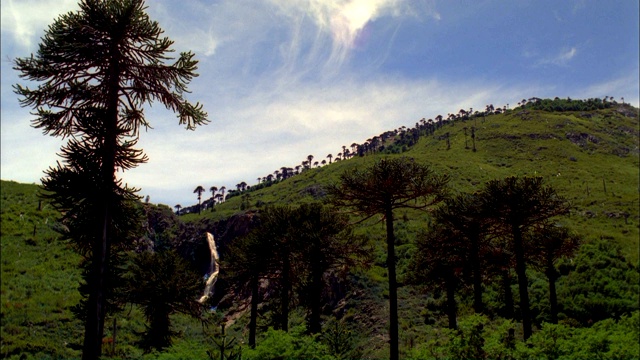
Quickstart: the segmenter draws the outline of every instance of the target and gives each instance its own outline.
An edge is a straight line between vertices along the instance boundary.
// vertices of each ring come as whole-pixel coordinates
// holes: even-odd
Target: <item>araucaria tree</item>
[[[390,315],[389,319],[390,345],[390,359],[399,359],[398,334],[397,286],[396,273],[394,221],[394,210],[402,208],[424,209],[442,200],[446,194],[446,186],[449,179],[447,175],[436,175],[428,166],[417,163],[410,158],[396,158],[382,159],[369,168],[363,170],[355,169],[341,174],[340,183],[329,187],[329,192],[332,197],[332,202],[339,207],[348,207],[363,215],[365,219],[378,215],[383,215],[386,222],[387,252],[387,266],[389,286]]]
[[[139,305],[149,323],[140,343],[146,352],[154,349],[161,350],[171,345],[172,338],[176,333],[171,328],[170,314],[183,313],[199,319],[202,314],[201,305],[196,301],[202,290],[201,277],[189,263],[173,250],[163,250],[155,252],[145,251],[135,255],[129,265],[128,273],[125,277],[125,297],[128,302]]]
[[[494,234],[506,238],[515,257],[515,263],[520,299],[520,309],[522,317],[524,340],[528,339],[532,334],[532,323],[528,291],[528,280],[526,274],[525,241],[525,235],[535,228],[545,224],[555,216],[565,214],[569,211],[569,203],[555,192],[553,188],[544,184],[542,177],[508,177],[502,180],[493,180],[488,182],[480,194],[481,206],[492,225]]]
[[[205,191],[205,190],[202,186],[198,185],[194,190],[194,191],[192,192],[197,194],[198,202],[198,212],[200,215],[201,211],[201,201],[202,193],[206,192]]]
[[[82,359],[94,359],[100,357],[106,305],[111,294],[107,280],[112,272],[110,262],[118,249],[112,246],[128,243],[128,204],[137,199],[136,190],[125,186],[116,176],[116,171],[130,169],[148,160],[141,150],[135,148],[141,128],[150,127],[142,112],[145,105],[157,101],[178,114],[179,123],[191,129],[208,121],[201,105],[188,102],[184,97],[188,84],[196,74],[197,63],[192,52],[182,53],[173,64],[166,64],[173,42],[162,35],[159,25],[147,16],[143,0],[80,0],[80,10],[62,15],[46,30],[36,55],[16,59],[14,69],[20,72],[21,77],[34,83],[35,88],[21,85],[14,85],[22,106],[34,108],[33,126],[42,129],[44,134],[70,139],[61,151],[63,162],[47,170],[42,185],[64,216],[63,220],[69,230],[65,235],[74,242],[89,264],[85,278],[86,284],[84,296],[89,298],[84,304],[85,332]]]
[[[457,329],[457,304],[455,298],[455,294],[462,280],[461,271],[457,269],[464,269],[466,262],[466,251],[467,245],[464,238],[459,235],[454,227],[449,224],[436,223],[429,231],[418,236],[416,242],[416,251],[409,266],[406,280],[410,283],[427,285],[432,288],[436,286],[444,287],[446,294],[446,311],[448,319],[449,329]]]
[[[370,250],[364,237],[354,235],[345,216],[328,207],[318,204],[304,204],[297,208],[286,206],[266,207],[260,214],[260,225],[245,237],[230,244],[227,258],[223,264],[231,281],[239,291],[251,292],[251,300],[248,343],[251,348],[256,344],[257,311],[260,300],[260,281],[267,279],[276,284],[280,295],[280,313],[278,327],[286,331],[288,327],[289,304],[297,292],[300,302],[308,308],[307,327],[309,333],[319,333],[321,329],[321,314],[324,289],[326,288],[325,275],[330,271],[344,270],[351,267],[367,265],[370,260]]]

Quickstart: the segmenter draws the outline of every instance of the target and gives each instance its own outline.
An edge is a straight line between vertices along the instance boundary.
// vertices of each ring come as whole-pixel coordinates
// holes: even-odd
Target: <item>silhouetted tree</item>
[[[490,245],[487,240],[490,224],[486,219],[486,214],[484,214],[477,194],[461,194],[454,197],[446,199],[443,206],[437,209],[434,214],[434,221],[448,229],[450,233],[463,241],[464,246],[458,246],[457,250],[463,252],[457,255],[457,257],[465,260],[471,270],[474,298],[474,309],[476,313],[482,313],[484,308],[482,301],[482,261],[489,250]]]
[[[221,196],[222,194],[221,198],[221,202],[224,201],[225,197],[224,199],[224,194],[226,190],[226,188],[227,187],[223,186],[219,189]]]
[[[520,300],[520,307],[523,324],[524,340],[528,339],[532,333],[531,315],[528,291],[528,280],[526,274],[526,257],[523,236],[534,227],[544,223],[554,216],[565,214],[569,211],[569,206],[565,199],[559,196],[554,189],[549,186],[545,186],[541,177],[508,177],[502,180],[492,180],[487,183],[481,193],[481,203],[486,215],[493,223],[493,231],[508,238],[512,247],[515,258]]]
[[[356,212],[362,214],[366,219],[379,214],[384,216],[386,222],[387,236],[387,262],[389,285],[390,317],[390,359],[398,359],[398,322],[396,268],[395,253],[395,238],[393,224],[394,220],[393,213],[395,209],[404,208],[424,209],[440,201],[444,198],[448,176],[438,176],[427,166],[419,164],[407,158],[391,158],[378,161],[370,168],[363,170],[354,169],[341,174],[340,184],[329,186],[328,190],[331,195],[331,201],[338,206],[353,208]]]
[[[330,209],[319,204],[304,204],[291,212],[290,223],[292,227],[291,234],[296,238],[297,244],[295,250],[300,253],[299,257],[306,273],[302,288],[303,301],[308,307],[309,311],[307,321],[309,332],[313,334],[321,332],[321,320],[322,292],[325,287],[324,276],[329,270],[366,264],[370,258],[371,251],[366,246],[366,239],[353,234],[348,223],[348,218]]]
[[[128,272],[125,278],[126,298],[129,302],[140,305],[149,324],[141,342],[142,347],[148,351],[152,348],[160,350],[171,345],[171,337],[176,334],[171,328],[170,314],[181,313],[197,318],[201,317],[201,305],[196,301],[202,290],[201,278],[185,259],[171,249],[153,253],[146,251],[135,255],[128,268]]]
[[[215,196],[218,189],[216,186],[211,186],[209,190],[211,193],[212,194],[211,199],[211,206],[212,212],[214,209],[215,202],[216,197]]]
[[[249,331],[249,336],[248,343],[251,348],[255,347],[256,341],[258,306],[261,301],[260,286],[261,281],[270,277],[275,270],[274,257],[275,259],[275,249],[272,245],[272,240],[262,235],[262,230],[255,229],[245,237],[237,239],[230,244],[227,253],[227,257],[222,260],[222,266],[228,275],[229,280],[235,287],[241,291],[248,291],[251,297]]]
[[[416,251],[410,262],[407,277],[408,282],[420,285],[424,284],[442,286],[446,293],[446,309],[449,329],[457,329],[457,304],[455,298],[455,294],[461,279],[462,269],[465,265],[467,247],[463,238],[452,227],[438,223],[428,231],[418,236],[416,244]]]
[[[571,256],[577,250],[579,243],[579,237],[571,233],[567,228],[548,224],[545,225],[528,234],[528,256],[533,267],[545,274],[548,280],[549,284],[550,318],[552,323],[557,324],[558,320],[558,304],[556,286],[556,282],[560,276],[560,274],[555,266],[556,261],[565,256]]]
[[[466,149],[470,148],[468,146],[468,142],[467,135],[468,137],[467,130],[469,129],[465,126],[466,127],[463,127],[465,139],[465,149]]]
[[[141,150],[135,148],[141,127],[148,128],[149,124],[144,117],[143,107],[157,100],[169,109],[178,113],[179,123],[190,129],[207,122],[205,113],[199,104],[193,105],[184,99],[188,84],[195,75],[196,63],[193,53],[182,53],[173,65],[164,64],[173,41],[161,36],[163,30],[145,14],[144,0],[80,0],[78,11],[62,15],[46,30],[36,56],[15,59],[15,67],[24,79],[39,83],[35,89],[14,85],[22,106],[29,106],[36,110],[32,126],[42,129],[44,133],[69,139],[62,151],[64,163],[49,169],[42,185],[50,193],[55,205],[65,215],[63,219],[90,264],[86,277],[85,330],[82,359],[94,359],[100,357],[109,289],[106,280],[111,274],[112,243],[127,239],[126,233],[117,233],[127,227],[132,216],[123,212],[130,207],[124,203],[136,200],[135,189],[124,187],[116,177],[116,171],[130,169],[147,160]]]
[[[476,146],[475,138],[476,140],[475,131],[476,127],[474,125],[472,128],[471,126],[471,130],[472,146],[472,151],[475,152],[477,151]]]
[[[179,204],[175,205],[174,208],[176,208],[176,214],[179,215],[180,215],[180,209],[183,207]]]
[[[198,205],[198,214],[200,214],[201,210],[201,196],[205,191],[205,190],[202,186],[198,185],[194,190],[193,193],[197,193]]]

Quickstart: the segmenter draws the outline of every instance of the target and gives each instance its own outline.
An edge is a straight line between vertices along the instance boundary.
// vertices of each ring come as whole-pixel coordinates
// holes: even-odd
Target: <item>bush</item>
[[[565,315],[576,320],[584,326],[609,318],[620,319],[622,315],[629,315],[634,311],[638,310],[638,300],[640,276],[636,267],[626,259],[621,253],[620,247],[614,243],[605,239],[602,239],[583,244],[577,254],[570,272],[567,277],[562,277],[558,283],[558,298],[562,299],[560,304],[561,310]]]
[[[255,349],[243,349],[242,354],[243,359],[265,360],[270,359],[318,359],[329,360],[334,358],[329,355],[329,350],[327,346],[317,341],[315,336],[303,336],[304,326],[300,326],[292,329],[289,333],[271,328],[267,330],[263,339],[259,341]]]

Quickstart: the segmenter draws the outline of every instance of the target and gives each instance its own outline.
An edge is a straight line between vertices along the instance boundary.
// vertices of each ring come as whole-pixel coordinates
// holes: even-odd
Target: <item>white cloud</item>
[[[316,41],[320,43],[324,41],[322,36],[329,35],[331,42],[331,50],[326,60],[327,66],[340,66],[348,57],[349,53],[354,47],[359,36],[368,24],[381,17],[388,16],[392,17],[415,15],[410,2],[401,0],[269,0],[278,8],[278,13],[289,19],[297,28],[292,44],[298,44],[300,29],[304,23],[304,19],[311,19],[316,29]],[[296,45],[289,49],[297,50]]]
[[[554,60],[554,62],[563,64],[571,60],[577,53],[577,50],[574,46],[558,55]]]
[[[635,73],[631,72],[630,74],[591,85],[577,94],[577,98],[602,98],[605,96],[613,96],[617,101],[621,101],[620,98],[625,97],[625,103],[629,103],[636,107],[639,107],[640,97],[638,91],[639,87],[638,80],[638,72],[636,68]]]
[[[318,83],[290,82],[288,89],[279,89],[276,95],[268,88],[255,89],[242,98],[218,100],[226,103],[227,109],[216,108],[218,104],[214,98],[202,99],[210,108],[212,123],[193,132],[187,132],[178,127],[169,113],[157,114],[156,128],[143,135],[140,144],[150,156],[150,162],[126,174],[125,179],[134,185],[143,187],[143,195],[150,194],[153,201],[160,201],[172,205],[191,201],[191,192],[197,185],[233,188],[239,181],[256,184],[256,177],[266,176],[283,166],[292,167],[302,162],[310,153],[320,162],[330,153],[335,155],[343,145],[350,146],[353,142],[360,143],[371,137],[404,125],[410,127],[423,117],[431,118],[471,107],[479,111],[487,104],[505,100],[514,103],[520,99],[540,90],[530,86],[519,88],[506,88],[484,82],[470,80],[464,84],[455,85],[435,80],[421,80],[409,81],[405,79],[380,77],[366,82],[352,77],[336,83]]]
[[[536,65],[538,66],[543,65],[549,65],[564,66],[574,58],[578,53],[578,49],[575,47],[570,47],[572,48],[564,49],[556,54],[539,60]]]
[[[554,97],[560,91],[571,97],[624,96],[628,103],[637,92],[637,64],[631,76],[580,87],[585,93],[576,95],[576,84],[559,84],[539,77],[549,69],[533,69],[529,75],[494,77],[481,74],[463,78],[435,67],[430,72],[410,66],[429,68],[431,63],[394,61],[413,52],[393,53],[391,44],[426,44],[438,37],[420,26],[442,18],[433,1],[395,0],[192,0],[179,2],[174,0],[147,0],[149,16],[160,24],[178,51],[193,50],[200,61],[200,76],[191,83],[188,98],[203,103],[212,122],[192,133],[178,126],[174,115],[160,106],[154,106],[147,114],[154,129],[141,135],[140,147],[148,153],[150,162],[124,174],[124,179],[157,202],[188,205],[195,202],[192,192],[197,185],[234,187],[241,180],[253,184],[258,176],[264,176],[283,166],[294,166],[311,154],[320,162],[329,153],[336,154],[341,148],[403,125],[412,126],[423,117],[430,118],[471,107],[479,111],[488,103],[500,106],[533,96]],[[37,130],[29,129],[29,109],[19,109],[9,84],[19,81],[7,62],[3,62],[2,107],[2,177],[31,183],[41,177],[43,170],[54,163],[61,140],[39,135]],[[38,41],[38,36],[59,13],[75,9],[76,0],[54,1],[2,0],[2,58],[25,56]],[[514,56],[508,52],[494,54],[514,62],[527,58],[527,64],[566,66],[579,56],[591,56],[588,47],[572,46],[562,49],[563,44],[553,43],[551,51],[533,48]],[[461,9],[467,15],[462,22],[457,11],[440,5],[449,25],[462,26],[473,19],[476,8]],[[426,30],[407,36],[405,24]],[[453,52],[461,39],[447,38]],[[571,38],[574,43],[584,44],[586,40]],[[506,88],[504,81],[519,82]]]
[[[7,36],[11,36],[17,45],[22,47],[31,51],[35,51],[35,43],[39,35],[43,33],[46,28],[58,14],[78,10],[77,0],[3,0],[0,4],[1,22],[1,26],[3,37]]]

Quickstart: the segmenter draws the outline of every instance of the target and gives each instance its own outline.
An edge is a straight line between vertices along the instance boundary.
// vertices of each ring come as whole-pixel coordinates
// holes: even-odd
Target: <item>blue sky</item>
[[[299,165],[310,153],[319,161],[354,142],[360,143],[377,134],[403,126],[412,126],[417,120],[469,108],[482,109],[488,104],[501,106],[532,97],[562,97],[581,98],[613,96],[639,106],[639,2],[635,0],[495,1],[357,0],[147,0],[149,14],[174,42],[176,51],[193,50],[199,62],[199,76],[190,85],[190,100],[203,102],[212,123],[190,132],[178,125],[175,116],[158,105],[145,112],[154,129],[142,134],[140,144],[151,161],[119,176],[157,203],[190,205],[196,202],[193,190],[197,185],[233,188],[242,180],[250,184],[282,167]],[[43,136],[39,130],[30,127],[30,109],[21,108],[11,86],[20,81],[10,60],[34,53],[45,28],[61,13],[78,10],[76,0],[3,0],[1,4],[1,178],[37,184],[45,169],[55,164],[62,139]]]

